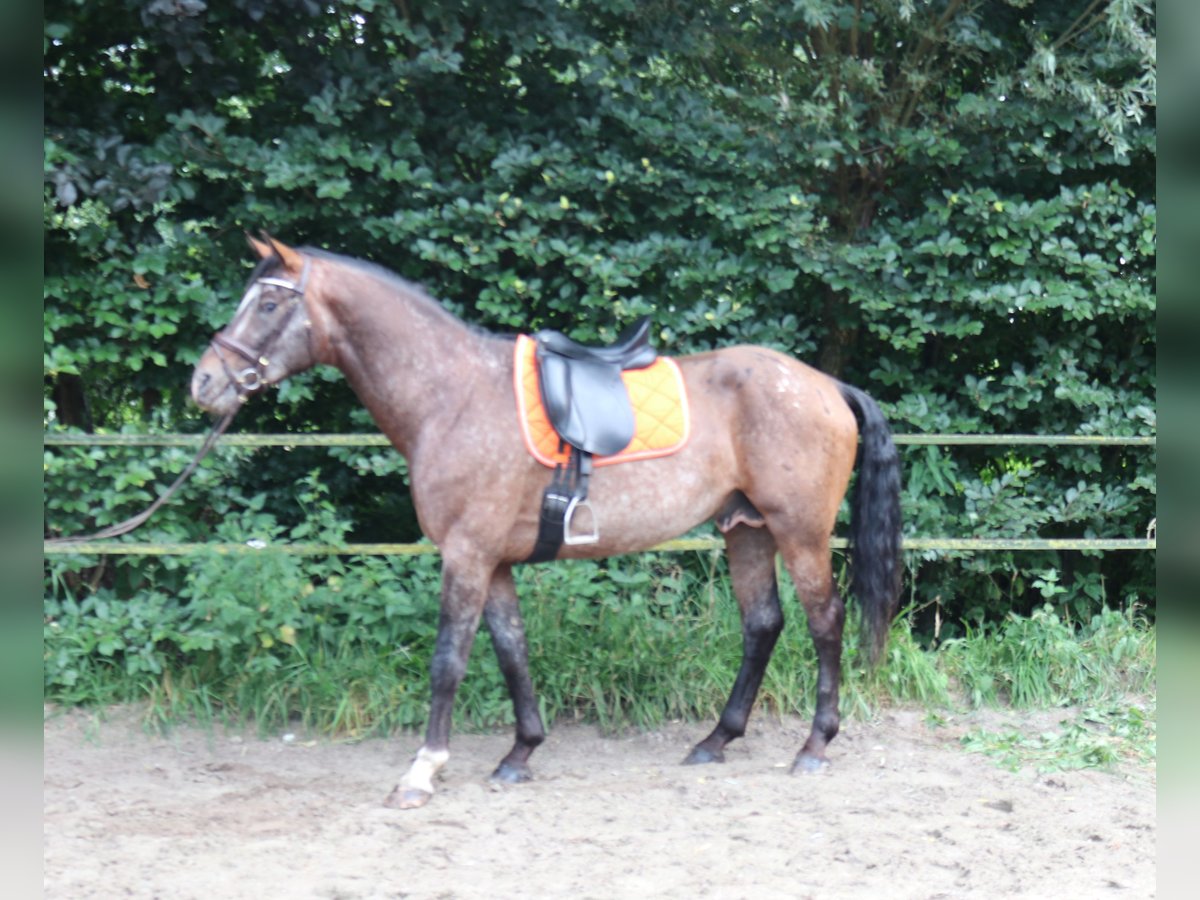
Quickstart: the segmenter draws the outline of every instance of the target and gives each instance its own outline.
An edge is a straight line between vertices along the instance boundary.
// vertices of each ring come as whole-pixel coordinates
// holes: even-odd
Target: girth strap
[[[588,484],[593,468],[592,455],[572,446],[566,463],[557,465],[552,479],[544,494],[539,520],[539,530],[534,549],[524,562],[535,563],[554,559],[562,545],[572,545],[594,543],[598,540],[597,522],[587,501]],[[581,533],[573,529],[575,516],[581,509],[589,516],[589,530]]]

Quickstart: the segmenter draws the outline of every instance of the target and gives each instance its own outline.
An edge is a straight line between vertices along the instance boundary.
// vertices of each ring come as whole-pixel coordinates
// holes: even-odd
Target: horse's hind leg
[[[743,657],[731,694],[715,729],[691,751],[684,764],[693,764],[724,761],[723,749],[732,740],[744,734],[749,716],[783,623],[774,564],[776,545],[773,537],[765,528],[738,525],[725,534],[729,570],[743,625]]]
[[[808,628],[818,656],[818,674],[816,707],[810,735],[794,761],[792,773],[816,771],[827,764],[825,749],[837,733],[840,725],[839,699],[842,641],[845,613],[844,603],[833,582],[831,561],[827,540],[814,539],[802,545],[781,548],[784,561],[793,580],[798,597],[807,614]]]
[[[494,576],[484,614],[498,661],[512,697],[516,724],[516,739],[513,747],[491,776],[493,780],[513,783],[526,781],[533,777],[527,762],[533,751],[545,739],[545,730],[537,705],[529,672],[527,643],[510,566],[502,566]]]

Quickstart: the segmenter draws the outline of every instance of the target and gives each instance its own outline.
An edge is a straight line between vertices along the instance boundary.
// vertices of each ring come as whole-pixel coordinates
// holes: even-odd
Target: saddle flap
[[[594,455],[609,456],[620,452],[631,442],[635,429],[635,417],[619,366],[590,360],[568,359],[552,354],[539,354],[541,396],[549,420],[562,439],[569,444]]]

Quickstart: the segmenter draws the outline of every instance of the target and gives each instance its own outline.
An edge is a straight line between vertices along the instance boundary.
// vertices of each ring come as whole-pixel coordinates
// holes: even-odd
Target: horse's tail
[[[899,457],[888,425],[876,402],[862,390],[839,383],[842,395],[854,412],[860,424],[861,443],[857,462],[859,471],[852,504],[850,541],[851,585],[862,611],[862,646],[870,666],[876,665],[882,657],[890,624],[898,609],[902,565],[900,497],[901,483]]]

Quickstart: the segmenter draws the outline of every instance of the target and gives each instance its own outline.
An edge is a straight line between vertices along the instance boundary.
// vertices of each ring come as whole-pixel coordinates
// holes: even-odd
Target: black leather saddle
[[[584,452],[596,455],[612,455],[624,449],[633,437],[635,425],[633,412],[621,374],[622,370],[643,368],[654,362],[658,355],[649,342],[650,318],[644,316],[620,334],[615,344],[603,347],[590,347],[574,342],[559,332],[547,330],[539,331],[535,335],[541,397],[551,424],[566,443]]]
[[[549,420],[565,446],[571,447],[567,462],[556,467],[552,481],[544,492],[537,541],[527,563],[553,559],[562,545],[595,543],[599,537],[598,523],[586,499],[593,455],[614,455],[626,447],[633,438],[636,423],[632,406],[620,372],[625,370],[643,368],[653,363],[658,355],[649,342],[650,318],[645,316],[621,333],[613,345],[592,348],[575,342],[559,332],[545,329],[534,334],[541,397]],[[575,528],[575,515],[580,510],[586,511],[588,522],[584,527]]]

